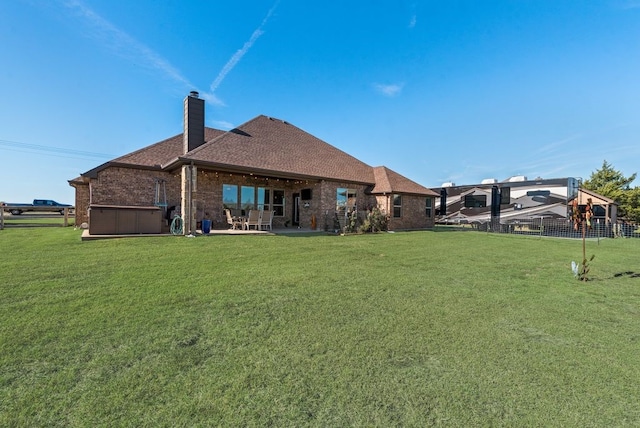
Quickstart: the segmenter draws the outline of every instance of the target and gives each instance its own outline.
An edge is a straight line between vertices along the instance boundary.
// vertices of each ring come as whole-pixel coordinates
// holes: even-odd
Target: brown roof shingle
[[[431,190],[418,184],[388,168],[383,166],[374,167],[375,185],[371,192],[372,194],[395,193],[413,194],[417,195],[434,196],[438,196],[438,194]]]
[[[115,159],[112,162],[120,164],[129,164],[137,166],[158,167],[164,165],[177,158],[183,154],[183,133],[177,135]],[[212,128],[205,128],[205,141],[211,140],[225,133],[225,131]]]
[[[183,153],[183,134],[179,134],[131,153],[124,155],[86,172],[82,176],[91,177],[104,168],[111,166],[160,169],[171,169],[185,162],[193,162],[202,166],[240,172],[298,178],[327,179],[331,180],[365,184],[373,187],[372,193],[403,193],[421,195],[438,196],[434,192],[385,167],[371,167],[350,155],[285,121],[261,115],[229,131],[223,131],[212,128],[205,128],[205,143],[187,153]]]
[[[261,115],[193,150],[180,159],[216,166],[233,166],[245,171],[268,174],[267,173],[311,178],[340,180],[370,184],[374,182],[373,172],[371,167],[350,155],[285,121]]]

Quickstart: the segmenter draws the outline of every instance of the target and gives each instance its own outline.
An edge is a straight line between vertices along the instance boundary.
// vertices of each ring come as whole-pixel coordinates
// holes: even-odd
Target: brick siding
[[[375,196],[365,194],[367,186],[358,184],[320,180],[297,180],[259,177],[248,174],[233,174],[198,168],[196,203],[196,221],[200,222],[204,217],[212,220],[212,229],[227,229],[227,225],[222,200],[222,192],[223,184],[231,184],[239,186],[265,187],[285,191],[284,216],[273,218],[273,228],[284,228],[286,221],[291,228],[293,195],[304,189],[312,189],[312,200],[300,201],[299,218],[299,227],[310,228],[312,216],[316,218],[317,229],[322,230],[328,220],[329,229],[333,229],[333,217],[336,210],[336,193],[338,188],[356,189],[357,207],[360,212],[377,206],[384,212],[392,212],[387,205],[387,197]],[[181,202],[181,175],[179,170],[173,173],[159,171],[117,167],[108,167],[98,173],[98,178],[90,180],[90,186],[76,184],[76,221],[79,223],[88,221],[87,210],[89,204],[102,205],[151,206],[155,205],[156,180],[160,179],[165,180],[168,207],[176,207],[179,213]],[[427,218],[425,211],[425,197],[403,195],[403,217],[397,219],[391,218],[390,228],[395,230],[428,228],[433,226],[433,218]],[[310,205],[304,208],[305,201]]]

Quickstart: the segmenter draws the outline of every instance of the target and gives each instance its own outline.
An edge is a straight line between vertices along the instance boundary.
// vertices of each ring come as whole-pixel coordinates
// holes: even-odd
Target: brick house
[[[356,210],[360,214],[376,206],[389,216],[389,229],[394,230],[431,228],[434,223],[436,193],[385,167],[372,167],[285,121],[261,115],[229,131],[218,130],[204,126],[204,101],[193,91],[184,101],[184,132],[180,134],[104,163],[68,182],[76,191],[75,203],[77,224],[87,222],[91,226],[91,211],[104,206],[160,208],[165,219],[174,211],[184,218],[185,234],[195,230],[202,219],[210,219],[213,229],[227,229],[224,208],[244,213],[251,209],[269,209],[274,211],[273,228],[290,226],[310,227],[314,216],[318,228],[333,228],[335,218],[343,222],[346,213]]]

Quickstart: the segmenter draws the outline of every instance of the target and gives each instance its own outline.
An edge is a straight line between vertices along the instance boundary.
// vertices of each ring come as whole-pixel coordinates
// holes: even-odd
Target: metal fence
[[[515,219],[507,221],[503,221],[467,223],[462,222],[458,223],[438,224],[437,227],[452,228],[463,230],[470,230],[483,231],[491,233],[502,233],[535,236],[541,236],[568,238],[582,238],[582,229],[576,230],[573,223],[570,220],[564,219],[537,217],[539,218],[532,217],[525,219]],[[640,226],[631,224],[623,223],[612,224],[596,219],[590,226],[585,229],[586,238],[640,238]]]

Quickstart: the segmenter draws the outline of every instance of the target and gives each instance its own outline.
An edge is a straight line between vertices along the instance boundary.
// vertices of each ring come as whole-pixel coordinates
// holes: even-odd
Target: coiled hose
[[[183,233],[183,219],[179,216],[176,215],[173,219],[171,223],[170,230],[171,234],[176,235],[182,235]]]

